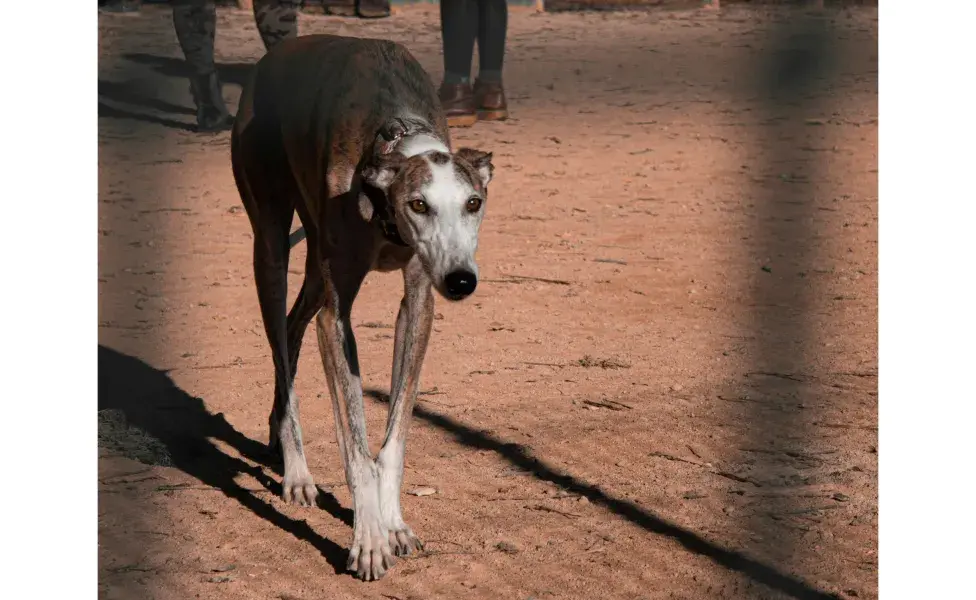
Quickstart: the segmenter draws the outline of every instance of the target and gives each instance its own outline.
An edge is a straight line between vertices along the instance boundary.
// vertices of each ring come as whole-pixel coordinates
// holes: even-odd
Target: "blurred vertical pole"
[[[757,122],[752,155],[759,158],[753,191],[755,255],[744,257],[751,272],[752,371],[748,380],[763,400],[751,405],[750,443],[756,448],[771,452],[770,457],[809,449],[815,437],[811,423],[812,415],[801,408],[813,404],[812,389],[803,376],[814,359],[818,333],[814,311],[818,283],[804,276],[815,268],[820,245],[814,226],[817,215],[818,194],[822,191],[823,154],[806,151],[804,141],[811,133],[807,120],[826,111],[830,92],[827,82],[827,42],[826,21],[799,6],[784,12],[772,12],[764,60],[751,67],[757,69],[753,101]],[[782,531],[763,512],[797,510],[799,501],[791,494],[785,494],[778,500],[764,500],[765,508],[746,518],[746,528],[759,543],[765,559],[777,562],[779,568],[787,570],[800,559],[799,536]],[[773,461],[761,464],[770,471],[762,475],[788,488],[803,484],[803,473],[795,470],[784,471]]]

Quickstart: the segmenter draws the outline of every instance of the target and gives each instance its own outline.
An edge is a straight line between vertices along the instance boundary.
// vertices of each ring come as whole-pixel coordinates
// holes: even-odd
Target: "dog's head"
[[[364,182],[384,193],[402,238],[417,254],[439,293],[449,300],[461,300],[475,291],[478,271],[475,259],[479,231],[487,201],[487,187],[493,172],[490,153],[463,147],[453,154],[434,150],[408,157],[395,153],[377,155],[362,173]]]

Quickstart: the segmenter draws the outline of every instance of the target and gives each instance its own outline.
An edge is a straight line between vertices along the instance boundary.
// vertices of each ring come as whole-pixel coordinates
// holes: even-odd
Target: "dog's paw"
[[[396,556],[408,556],[416,552],[423,551],[424,546],[420,539],[415,535],[409,527],[404,524],[400,529],[391,529],[389,534],[390,544]]]
[[[357,523],[347,565],[347,570],[355,572],[357,577],[365,581],[374,581],[383,577],[396,561],[390,541],[393,536],[386,528],[380,525],[378,520],[373,519],[369,524]]]
[[[302,506],[314,506],[318,491],[310,474],[306,473],[290,477],[286,474],[283,482],[282,499],[287,503]]]

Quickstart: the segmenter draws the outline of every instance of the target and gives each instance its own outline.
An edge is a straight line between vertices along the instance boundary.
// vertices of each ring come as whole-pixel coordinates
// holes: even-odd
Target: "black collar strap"
[[[372,222],[376,224],[385,239],[392,244],[404,247],[409,246],[402,238],[399,233],[394,216],[390,214],[391,210],[388,201],[384,192],[376,188],[364,183],[362,191],[374,208]]]
[[[374,154],[389,154],[395,151],[401,140],[410,133],[416,133],[409,131],[406,123],[401,118],[395,118],[384,127],[378,134],[374,146]],[[399,233],[395,220],[385,214],[377,219],[381,231],[385,239],[391,243],[403,247],[408,246]],[[388,201],[384,193],[376,190],[382,197],[383,208],[388,208]],[[389,211],[385,210],[381,212],[387,213]]]
[[[378,219],[378,223],[385,239],[391,243],[398,246],[407,247],[408,245],[402,238],[399,233],[396,223],[393,221],[381,218],[382,219]]]

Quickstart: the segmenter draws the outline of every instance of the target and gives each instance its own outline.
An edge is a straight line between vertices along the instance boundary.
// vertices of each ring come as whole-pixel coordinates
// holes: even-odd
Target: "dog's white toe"
[[[311,476],[306,469],[305,473],[290,476],[286,473],[283,483],[282,498],[286,503],[302,506],[314,506],[318,494],[318,490]]]
[[[357,522],[347,565],[347,569],[356,573],[357,577],[365,581],[374,581],[383,577],[386,573],[396,562],[390,542],[391,534],[381,525],[377,519],[369,519],[369,523]]]
[[[389,535],[390,539],[390,543],[396,556],[408,556],[412,554],[423,550],[424,546],[420,539],[416,536],[408,526],[404,525],[402,529],[395,530],[391,530]]]

